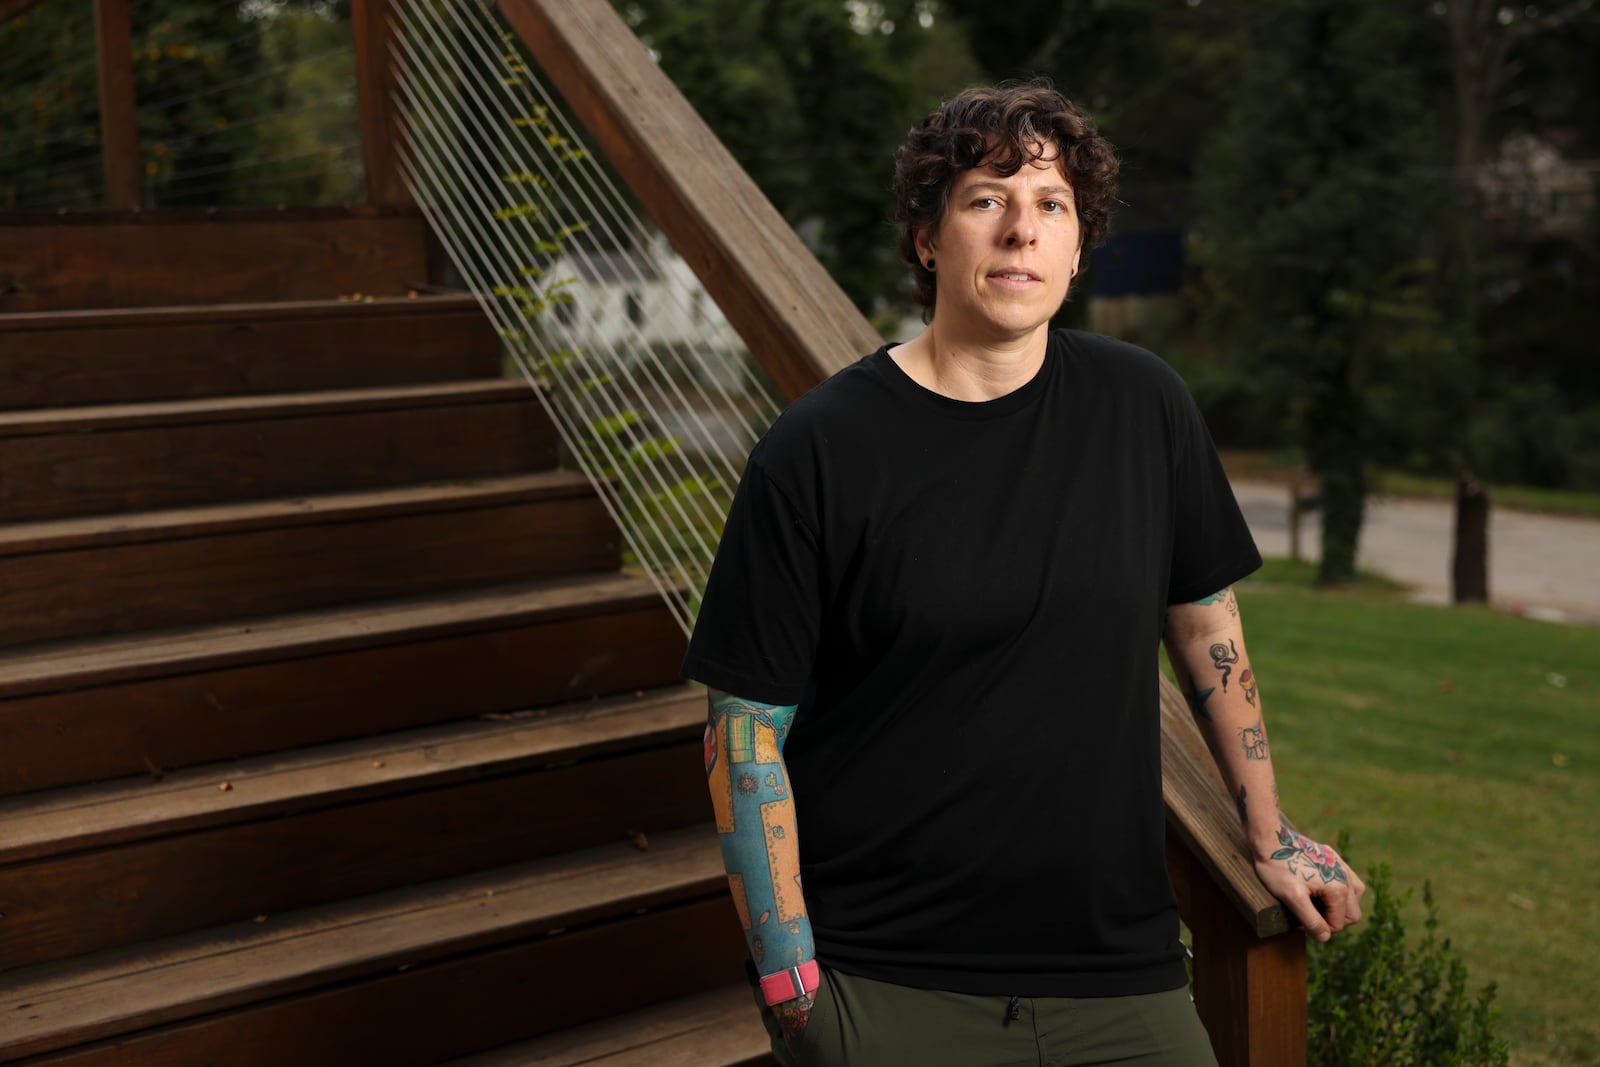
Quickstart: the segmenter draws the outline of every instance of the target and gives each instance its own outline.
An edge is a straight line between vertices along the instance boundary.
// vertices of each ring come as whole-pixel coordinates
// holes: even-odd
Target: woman
[[[895,185],[903,251],[926,309],[924,332],[867,356],[794,403],[752,453],[719,549],[683,671],[712,688],[706,765],[730,882],[780,1059],[804,1065],[1138,1064],[1177,1067],[1215,1064],[1188,994],[1176,908],[1164,865],[1156,643],[1161,637],[1236,802],[1261,876],[1319,940],[1359,918],[1360,882],[1331,851],[1294,833],[1279,815],[1267,739],[1231,586],[1261,562],[1185,386],[1156,356],[1105,337],[1049,328],[1089,249],[1103,241],[1117,176],[1116,157],[1085,115],[1044,83],[966,90],[927,117],[898,152]]]

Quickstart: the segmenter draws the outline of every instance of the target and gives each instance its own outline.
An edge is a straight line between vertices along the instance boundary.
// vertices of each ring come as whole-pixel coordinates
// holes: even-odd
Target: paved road
[[[1493,509],[1490,527],[1490,595],[1495,604],[1536,615],[1600,624],[1600,520],[1550,516]],[[1422,599],[1445,600],[1449,594],[1453,504],[1371,497],[1358,553],[1359,565],[1410,585]],[[1236,481],[1234,489],[1263,555],[1288,555],[1287,490],[1281,486]],[[1319,558],[1318,520],[1313,514],[1302,525],[1302,553],[1309,559]]]

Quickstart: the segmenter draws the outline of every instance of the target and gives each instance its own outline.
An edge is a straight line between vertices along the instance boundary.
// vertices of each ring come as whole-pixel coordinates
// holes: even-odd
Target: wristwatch
[[[817,962],[813,959],[795,967],[761,977],[758,982],[766,1004],[772,1006],[813,992],[818,988],[820,975]]]

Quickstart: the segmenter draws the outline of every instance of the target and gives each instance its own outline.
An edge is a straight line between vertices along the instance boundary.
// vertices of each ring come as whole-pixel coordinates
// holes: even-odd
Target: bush
[[[1308,1062],[1314,1067],[1505,1067],[1510,1060],[1507,1045],[1495,1036],[1495,984],[1489,983],[1474,998],[1468,995],[1466,965],[1452,953],[1449,938],[1439,940],[1437,907],[1429,883],[1424,883],[1425,934],[1414,950],[1409,947],[1401,911],[1412,895],[1410,889],[1398,897],[1392,889],[1389,869],[1386,864],[1368,870],[1364,921],[1352,931],[1310,948],[1308,970],[1310,1028]]]

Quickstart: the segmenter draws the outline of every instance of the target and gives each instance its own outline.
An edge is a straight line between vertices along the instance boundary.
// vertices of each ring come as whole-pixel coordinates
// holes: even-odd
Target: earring
[[[925,264],[926,269],[932,271],[935,267],[935,259],[930,257]]]

